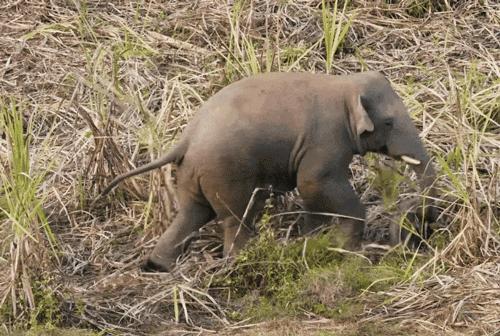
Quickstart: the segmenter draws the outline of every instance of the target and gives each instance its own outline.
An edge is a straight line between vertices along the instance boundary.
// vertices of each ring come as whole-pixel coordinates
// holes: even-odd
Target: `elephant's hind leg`
[[[163,234],[162,234],[144,266],[144,270],[163,271],[169,271],[175,263],[177,258],[182,252],[184,240],[189,237],[189,235],[198,230],[205,224],[214,218],[215,214],[210,206],[193,201],[181,202],[180,211],[172,223]]]
[[[265,203],[265,200],[268,196],[268,192],[263,190],[255,190],[255,183],[252,181],[239,181],[239,184],[226,184],[220,183],[218,188],[219,192],[208,199],[213,206],[218,216],[222,221],[222,225],[224,241],[224,256],[235,256],[245,245],[254,234],[253,225],[254,219],[263,208]]]

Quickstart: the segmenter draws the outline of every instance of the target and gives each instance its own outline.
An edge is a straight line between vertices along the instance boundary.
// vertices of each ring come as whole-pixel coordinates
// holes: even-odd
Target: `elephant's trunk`
[[[431,196],[435,196],[435,189],[433,185],[436,178],[436,175],[431,163],[426,153],[425,157],[427,157],[419,163],[421,164],[416,165],[412,165],[412,166],[418,177],[420,186],[423,192],[427,192],[427,195]]]
[[[388,154],[396,159],[404,161],[412,166],[418,177],[419,183],[423,192],[427,192],[428,196],[432,197],[436,195],[433,185],[436,178],[436,175],[431,163],[429,156],[418,135],[417,129],[408,121],[403,130],[396,130],[393,134],[393,138],[389,140],[388,146]]]
[[[417,216],[428,222],[434,222],[438,216],[438,212],[434,205],[432,198],[435,198],[436,192],[434,185],[436,174],[431,162],[430,158],[419,137],[416,129],[412,129],[407,132],[404,141],[398,141],[389,146],[389,152],[391,148],[394,150],[391,154],[394,158],[402,160],[409,164],[416,173],[418,178],[418,182],[424,195],[422,206],[419,206],[416,212]]]

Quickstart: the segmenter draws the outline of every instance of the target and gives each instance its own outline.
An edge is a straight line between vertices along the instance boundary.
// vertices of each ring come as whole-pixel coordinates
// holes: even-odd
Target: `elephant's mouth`
[[[421,161],[412,157],[408,155],[401,155],[398,157],[399,156],[394,156],[392,157],[398,158],[403,161],[411,165],[420,165],[421,163]],[[386,155],[389,155],[389,150],[387,146],[388,145],[383,145],[383,146],[379,148],[379,152]]]
[[[387,145],[383,145],[379,150],[379,152],[381,152],[383,154],[388,155],[388,149]]]
[[[405,155],[401,155],[400,158],[403,161],[411,165],[420,165],[421,163],[421,161],[409,156]]]

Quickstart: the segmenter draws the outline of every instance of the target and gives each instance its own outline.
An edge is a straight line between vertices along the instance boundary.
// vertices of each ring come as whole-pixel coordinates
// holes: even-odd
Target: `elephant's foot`
[[[144,272],[168,272],[170,271],[163,266],[158,264],[151,260],[152,259],[147,258],[142,264],[141,266],[141,270]]]
[[[352,251],[357,251],[361,249],[362,245],[363,237],[365,226],[364,221],[351,219],[344,219],[341,223],[338,232],[341,241],[341,245],[344,249]]]
[[[358,251],[362,249],[362,239],[357,237],[353,238],[353,237],[350,238],[345,240],[345,241],[343,244],[343,248],[350,251]]]
[[[175,266],[175,259],[164,259],[156,258],[151,255],[150,255],[143,261],[141,266],[141,270],[145,272],[170,272]]]

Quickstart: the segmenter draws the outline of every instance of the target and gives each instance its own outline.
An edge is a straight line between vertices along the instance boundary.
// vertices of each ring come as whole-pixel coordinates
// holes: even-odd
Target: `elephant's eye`
[[[384,124],[388,127],[392,128],[393,126],[393,119],[391,118],[387,118],[384,120]]]

